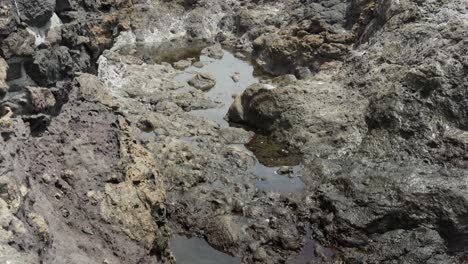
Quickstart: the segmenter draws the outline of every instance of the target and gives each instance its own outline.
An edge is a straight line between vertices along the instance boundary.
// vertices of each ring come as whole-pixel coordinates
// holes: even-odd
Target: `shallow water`
[[[229,255],[222,252],[218,251],[210,246],[205,240],[198,238],[188,238],[184,236],[176,235],[171,239],[171,249],[175,257],[178,264],[234,264],[241,263],[240,259]]]
[[[286,144],[277,142],[270,137],[257,133],[254,137],[246,146],[257,158],[259,161],[261,163],[268,167],[291,166],[296,166],[300,164],[302,159],[302,156],[298,150],[291,147]]]
[[[215,77],[216,81],[216,85],[205,94],[212,100],[221,104],[220,108],[214,108],[203,110],[195,110],[190,112],[197,116],[205,117],[215,121],[222,127],[229,127],[229,123],[224,118],[234,100],[233,95],[240,94],[248,87],[253,84],[259,82],[258,78],[254,76],[254,69],[252,65],[244,61],[237,58],[232,54],[224,50],[224,55],[222,59],[218,60],[203,56],[200,57],[200,62],[205,63],[205,67],[199,68],[192,66],[186,69],[185,68],[185,73],[179,75],[174,79],[184,84],[184,89],[196,89],[190,87],[186,82],[197,72],[204,72],[209,73]],[[235,83],[231,77],[235,72],[239,73],[240,78],[239,82]]]
[[[194,88],[189,86],[186,82],[197,72],[204,72],[209,73],[215,77],[216,81],[216,85],[206,93],[207,97],[216,102],[220,103],[221,107],[202,110],[196,110],[189,112],[194,115],[207,118],[212,120],[219,124],[222,129],[231,125],[224,119],[234,99],[233,95],[240,94],[251,85],[260,81],[260,79],[254,75],[254,67],[249,63],[237,58],[228,51],[224,51],[224,55],[222,59],[217,60],[204,56],[200,56],[200,62],[204,63],[205,67],[199,68],[192,66],[184,70],[183,74],[178,75],[175,80],[184,84],[181,93]],[[242,145],[243,149],[257,158],[256,165],[249,170],[260,179],[256,182],[256,187],[262,190],[285,193],[296,192],[302,190],[305,186],[298,174],[301,169],[300,162],[296,153],[289,153],[284,150],[285,146],[282,146],[269,141],[263,136],[256,136],[254,140],[246,146]],[[281,166],[291,166],[293,172],[288,175],[281,175],[277,173]],[[231,76],[236,73],[240,76],[239,82],[234,82]]]
[[[298,173],[299,174],[302,169],[301,165],[291,167],[294,173],[290,173],[291,177],[287,175],[281,175],[277,172],[281,167],[268,167],[264,165],[259,162],[257,162],[255,166],[249,170],[260,179],[256,182],[256,186],[258,189],[276,192],[285,193],[298,192],[304,189],[305,185],[299,177]]]

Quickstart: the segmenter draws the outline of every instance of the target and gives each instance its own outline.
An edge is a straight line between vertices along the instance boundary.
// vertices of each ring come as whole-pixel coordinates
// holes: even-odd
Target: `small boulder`
[[[13,113],[10,107],[6,106],[4,109],[2,114],[0,114],[0,129],[10,128],[12,125],[12,119]]]
[[[197,73],[195,76],[188,80],[188,84],[198,89],[203,91],[207,91],[214,87],[216,85],[216,81],[214,76],[210,74],[206,73]]]
[[[252,139],[254,137],[255,133],[250,131],[247,131],[241,128],[232,127],[228,127],[220,130],[220,134],[221,138],[225,141],[226,144],[245,144],[249,143]]]
[[[192,65],[195,67],[199,68],[203,68],[205,65],[203,62],[199,61],[197,62],[196,62]]]
[[[57,81],[61,80],[74,74],[75,72],[82,71],[81,66],[75,62],[68,48],[64,46],[59,46],[52,49],[42,49],[35,52],[32,63],[24,63],[25,71],[38,85],[48,87],[55,85]]]
[[[312,74],[309,68],[307,67],[297,67],[295,70],[295,76],[299,79],[305,79],[311,76]]]
[[[258,261],[264,261],[269,258],[268,257],[268,256],[264,248],[259,247],[257,250],[256,249],[253,255],[254,259]]]
[[[98,102],[113,109],[119,109],[120,105],[112,96],[112,95],[107,92],[108,90],[105,85],[97,76],[90,74],[85,73],[75,77],[79,88],[79,95],[82,99],[93,102]]]
[[[178,70],[183,70],[191,66],[192,64],[193,63],[189,60],[180,60],[180,61],[173,63],[173,67]]]
[[[5,59],[9,59],[13,57],[28,57],[34,55],[35,38],[27,29],[21,29],[11,34],[5,39],[1,43],[1,49],[3,53]]]
[[[201,54],[209,57],[215,59],[222,59],[224,55],[224,53],[221,44],[218,43],[214,45],[206,48],[202,50]]]
[[[235,72],[235,73],[231,75],[231,79],[236,83],[240,81],[240,74],[239,72]]]
[[[237,58],[242,59],[246,59],[246,57],[243,53],[239,52],[237,52],[233,55]]]
[[[21,19],[29,25],[39,27],[44,26],[48,22],[52,15],[55,9],[55,0],[18,0],[14,2],[17,3],[18,8],[21,15]]]
[[[285,112],[286,107],[280,107],[278,96],[282,91],[273,92],[272,85],[268,84],[257,83],[250,86],[246,89],[242,95],[236,97],[228,112],[228,118],[231,122],[250,125],[263,130],[269,130],[273,123],[278,120],[284,110]]]
[[[284,166],[280,167],[277,171],[276,170],[277,174],[282,175],[289,175],[293,173],[294,173],[294,169],[292,167],[288,166]]]
[[[31,103],[32,110],[37,113],[46,112],[51,109],[55,106],[56,102],[55,98],[53,94],[50,90],[46,88],[36,87],[26,87],[29,99]]]

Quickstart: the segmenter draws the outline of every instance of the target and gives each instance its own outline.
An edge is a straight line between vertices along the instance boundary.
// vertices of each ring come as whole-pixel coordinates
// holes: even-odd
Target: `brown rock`
[[[89,74],[82,74],[75,79],[78,83],[80,88],[80,96],[84,99],[89,101],[98,102],[102,103],[102,104],[114,109],[117,109],[119,106],[118,102],[106,91],[108,90],[100,80],[96,76]]]
[[[308,35],[303,38],[303,42],[308,45],[314,48],[320,47],[324,42],[324,40],[322,36],[320,35]]]
[[[51,91],[47,88],[35,87],[27,87],[28,96],[31,103],[32,109],[34,112],[38,112],[38,113],[47,111],[48,110],[55,106],[56,102],[55,98]]]
[[[349,34],[337,34],[327,33],[325,34],[326,42],[339,43],[345,44],[350,43],[353,41],[353,35]]]
[[[101,214],[107,221],[112,222],[119,223],[122,230],[132,239],[140,242],[149,251],[152,247],[157,237],[158,226],[152,214],[152,208],[159,206],[164,202],[165,198],[164,184],[161,176],[157,168],[157,163],[150,152],[140,145],[135,143],[133,136],[134,130],[121,116],[119,123],[122,132],[119,138],[121,163],[125,177],[124,181],[118,184],[105,184],[105,197],[101,205]]]
[[[318,51],[321,55],[325,57],[334,59],[338,59],[342,56],[346,54],[347,50],[347,46],[346,46],[342,44],[338,44],[332,43],[333,44],[326,43],[321,45]]]

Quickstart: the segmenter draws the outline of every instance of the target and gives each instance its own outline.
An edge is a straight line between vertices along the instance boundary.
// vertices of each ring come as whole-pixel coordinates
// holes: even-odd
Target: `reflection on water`
[[[205,240],[198,238],[188,238],[184,236],[176,235],[171,239],[171,249],[176,259],[177,264],[236,264],[241,263],[240,259],[216,250],[209,245]]]
[[[235,57],[234,55],[224,50],[224,55],[222,59],[217,60],[204,56],[200,56],[200,62],[205,64],[201,69],[194,66],[187,68],[184,73],[176,77],[176,80],[185,84],[185,89],[189,89],[187,82],[196,72],[205,72],[214,76],[216,80],[216,85],[205,94],[212,100],[221,104],[220,108],[214,108],[202,110],[195,110],[190,112],[197,116],[208,118],[215,121],[222,127],[229,127],[228,123],[224,118],[234,100],[233,95],[240,94],[249,86],[259,81],[259,79],[254,76],[254,69],[252,65]],[[235,83],[231,76],[236,74],[240,77],[239,82]]]
[[[256,186],[258,189],[284,193],[298,192],[302,190],[305,186],[299,177],[298,173],[302,170],[302,166],[295,166],[291,167],[292,172],[288,175],[281,175],[277,172],[282,168],[280,167],[267,167],[259,162],[258,161],[254,167],[251,170],[253,174],[258,176],[261,178],[257,181]]]

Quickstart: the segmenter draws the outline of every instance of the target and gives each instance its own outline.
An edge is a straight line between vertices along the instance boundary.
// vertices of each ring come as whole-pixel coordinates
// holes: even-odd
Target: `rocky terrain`
[[[364,263],[468,263],[468,3],[464,0],[280,0],[0,0],[0,263],[210,263]],[[183,239],[198,236],[198,244],[222,251],[210,260]]]

